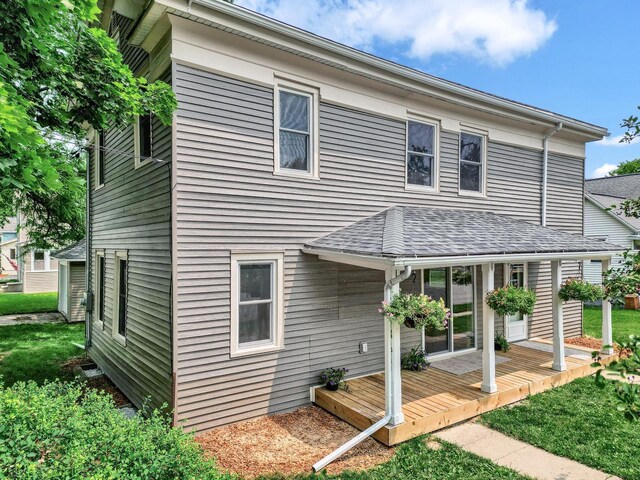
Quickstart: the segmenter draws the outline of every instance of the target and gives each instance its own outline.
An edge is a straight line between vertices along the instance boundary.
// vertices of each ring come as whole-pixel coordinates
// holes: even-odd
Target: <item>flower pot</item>
[[[415,321],[414,317],[405,317],[404,324],[406,327],[415,329],[416,327]]]
[[[339,388],[339,382],[332,381],[328,381],[325,386],[329,391],[337,391]]]
[[[629,295],[625,295],[624,305],[625,303],[625,309],[638,310],[640,307],[640,297],[636,294],[633,294]]]
[[[496,342],[495,341],[494,346],[495,351],[502,351],[502,347],[500,343]]]

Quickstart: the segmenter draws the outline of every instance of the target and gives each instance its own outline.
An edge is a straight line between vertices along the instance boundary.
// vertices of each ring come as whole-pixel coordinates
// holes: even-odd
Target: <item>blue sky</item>
[[[598,0],[305,0],[303,10],[298,0],[236,0],[239,4],[336,40],[435,75],[476,88],[607,127],[613,137],[622,135],[621,120],[636,112],[636,106],[640,105],[640,63],[637,59],[637,35],[640,16],[640,0],[620,0],[612,2]],[[604,165],[615,165],[622,161],[640,157],[640,144],[620,145],[614,140],[602,143],[590,143],[587,148],[586,176],[600,175],[608,169]]]

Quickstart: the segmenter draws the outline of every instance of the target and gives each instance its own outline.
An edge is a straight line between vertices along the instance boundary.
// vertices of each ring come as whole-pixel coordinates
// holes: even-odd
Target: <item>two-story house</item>
[[[102,132],[90,132],[96,146],[90,170],[88,248],[91,257],[87,268],[93,297],[87,340],[89,354],[134,403],[169,404],[176,420],[200,431],[270,413],[281,412],[317,401],[318,374],[327,367],[348,367],[350,378],[372,378],[370,399],[354,383],[348,398],[361,400],[361,410],[337,407],[332,411],[364,429],[384,416],[391,425],[423,425],[408,418],[422,407],[408,404],[421,390],[410,390],[399,370],[400,352],[422,344],[433,361],[483,351],[467,398],[489,397],[506,389],[504,377],[535,357],[514,346],[514,359],[496,366],[493,332],[502,332],[512,341],[554,338],[549,359],[535,364],[531,378],[567,371],[579,361],[566,355],[562,337],[581,335],[582,305],[572,301],[563,306],[555,294],[563,277],[581,274],[582,259],[600,259],[605,267],[614,247],[582,236],[585,143],[607,136],[605,128],[466,87],[378,58],[230,4],[209,0],[158,0],[144,3],[114,1],[111,21],[105,21],[134,72],[171,83],[179,103],[171,126],[163,126],[152,115]],[[453,320],[443,332],[420,332],[384,322],[378,311],[381,301],[400,288],[444,298],[453,311]],[[494,315],[482,301],[487,292],[506,283],[533,288],[539,297],[533,315],[503,319]],[[461,378],[451,373],[439,388],[446,389]],[[609,310],[605,305],[602,324],[610,330]],[[570,378],[566,375],[545,383],[547,388]],[[532,391],[527,383],[518,390],[521,398]],[[426,372],[425,388],[439,374]],[[367,402],[381,401],[381,410]],[[499,398],[517,400],[514,393]]]

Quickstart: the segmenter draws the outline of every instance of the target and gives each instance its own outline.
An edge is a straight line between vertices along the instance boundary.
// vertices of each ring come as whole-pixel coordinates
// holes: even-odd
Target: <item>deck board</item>
[[[496,381],[499,391],[493,395],[480,391],[483,371],[479,370],[459,375],[432,368],[424,372],[402,371],[402,391],[405,422],[399,425],[385,427],[374,434],[375,438],[387,445],[393,445],[422,434],[429,433],[489,411],[521,400],[532,394],[539,393],[591,374],[595,371],[590,360],[566,357],[567,371],[558,372],[551,369],[554,354],[513,344],[509,352],[500,352],[501,356],[509,357],[510,361],[496,365]],[[315,389],[315,403],[361,430],[365,429],[384,416],[385,400],[384,373],[378,373],[348,381],[349,391],[331,392],[323,388]],[[613,356],[606,360],[613,360]]]

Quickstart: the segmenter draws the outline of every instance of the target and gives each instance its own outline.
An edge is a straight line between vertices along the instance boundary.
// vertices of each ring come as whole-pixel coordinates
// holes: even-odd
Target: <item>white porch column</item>
[[[497,387],[495,379],[495,347],[494,343],[495,329],[495,316],[494,312],[486,303],[484,299],[489,292],[494,289],[494,281],[495,267],[493,263],[482,264],[483,306],[483,380],[481,386],[481,391],[489,393],[493,393],[497,392]]]
[[[552,287],[552,305],[553,327],[553,361],[552,368],[557,371],[565,371],[566,367],[564,341],[563,316],[563,308],[562,301],[559,297],[558,294],[562,281],[562,270],[561,261],[551,261]]]
[[[602,333],[603,347],[601,351],[604,354],[610,355],[614,353],[612,346],[613,345],[612,330],[612,321],[611,302],[603,298],[602,303]],[[602,273],[604,274],[610,267],[610,259],[602,259]],[[605,348],[608,344],[609,348]]]
[[[390,425],[396,425],[404,422],[404,416],[402,412],[401,362],[400,330],[400,326],[397,322],[393,322],[386,319],[384,321],[385,347],[385,396],[386,414],[391,416]],[[395,284],[390,289],[385,287],[384,298],[386,302],[390,301],[393,296],[399,292],[399,284]],[[397,271],[393,269],[386,270],[385,281],[388,282],[397,275]]]

